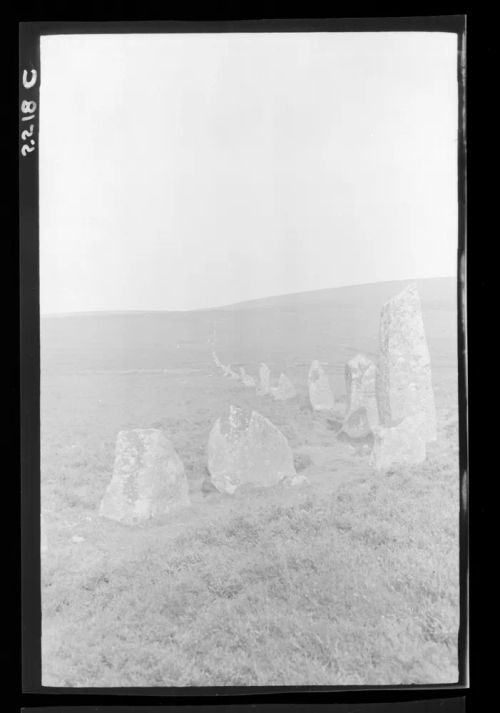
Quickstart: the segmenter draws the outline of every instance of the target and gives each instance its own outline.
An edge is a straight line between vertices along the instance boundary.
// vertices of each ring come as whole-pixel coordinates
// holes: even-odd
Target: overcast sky
[[[456,274],[457,224],[457,126],[456,35],[436,33],[280,33],[272,34],[80,35],[41,38],[40,153],[40,266],[42,313],[106,310],[180,310],[223,305],[254,298],[352,284]]]

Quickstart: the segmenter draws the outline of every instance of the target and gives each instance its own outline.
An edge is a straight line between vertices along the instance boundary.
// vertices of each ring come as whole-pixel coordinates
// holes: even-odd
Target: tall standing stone
[[[328,377],[325,373],[319,361],[314,360],[311,365],[308,376],[309,388],[309,393],[311,404],[314,410],[329,410],[334,408],[334,397],[330,385]]]
[[[231,406],[228,417],[218,419],[211,431],[208,444],[208,468],[214,485],[221,492],[232,494],[238,487],[247,484],[263,487],[272,486],[285,479],[293,480],[296,476],[292,451],[285,437],[278,428],[262,415],[254,411],[250,414],[235,406]]]
[[[162,516],[172,511],[190,505],[188,484],[183,464],[171,443],[159,429],[137,429],[129,431],[121,431],[117,436],[113,476],[101,502],[100,515],[127,524],[133,524],[153,518]]]
[[[412,284],[387,302],[382,308],[379,335],[379,364],[376,387],[379,414],[382,425],[389,426],[409,416],[422,414],[423,437],[427,442],[436,440],[436,415],[432,382],[430,356],[425,333],[420,300],[416,285]]]
[[[343,427],[343,431],[354,437],[363,437],[372,432],[379,424],[378,408],[376,394],[376,365],[367,357],[359,353],[347,362],[345,369],[346,393],[347,397],[346,414]]]
[[[294,398],[297,394],[296,390],[293,384],[290,380],[285,374],[281,373],[278,383],[278,386],[274,388],[271,388],[271,392],[275,400],[288,400]]]

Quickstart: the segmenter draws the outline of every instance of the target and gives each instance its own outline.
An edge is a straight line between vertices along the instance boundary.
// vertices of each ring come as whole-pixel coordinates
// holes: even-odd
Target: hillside
[[[326,419],[311,411],[307,396],[307,371],[312,358],[324,360],[341,411],[345,397],[344,368],[346,358],[360,351],[376,356],[379,312],[383,302],[407,283],[362,286],[280,298],[201,312],[85,315],[41,319],[41,494],[50,550],[42,558],[43,684],[54,686],[367,685],[453,682],[457,679],[458,587],[458,437],[455,285],[445,280],[419,284],[432,363],[438,422],[438,442],[430,446],[424,466],[396,469],[385,475],[375,474],[369,464],[370,438],[361,444],[337,437]],[[192,507],[158,523],[132,528],[98,517],[98,506],[112,473],[116,434],[120,429],[161,427],[185,463]],[[283,430],[309,482],[298,488],[279,487],[227,496],[202,493],[208,435],[215,420],[231,404],[258,410]],[[221,359],[254,374],[260,361],[268,362],[275,380],[284,369],[299,390],[296,400],[280,403],[219,375],[210,356],[214,344]]]

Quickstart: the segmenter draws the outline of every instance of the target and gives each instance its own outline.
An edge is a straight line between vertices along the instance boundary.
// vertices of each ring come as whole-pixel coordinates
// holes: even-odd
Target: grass
[[[453,345],[430,340],[438,414],[439,442],[430,446],[425,464],[377,475],[369,465],[369,450],[335,435],[325,418],[310,411],[304,386],[308,363],[297,356],[288,371],[299,390],[299,397],[290,403],[276,403],[217,375],[203,354],[180,373],[122,373],[121,364],[113,372],[82,371],[89,359],[82,348],[59,368],[42,371],[42,507],[48,530],[49,550],[42,560],[43,684],[49,686],[91,687],[301,685],[375,685],[449,683],[457,681],[458,589],[458,518],[459,504],[456,387]],[[98,517],[97,509],[111,474],[117,430],[138,427],[162,427],[186,464],[193,506],[160,522],[131,528]],[[285,432],[308,483],[299,487],[278,487],[227,496],[214,493],[204,497],[199,489],[205,473],[207,436],[214,421],[230,403],[260,410]],[[347,346],[339,342],[339,355],[330,371],[341,371]]]

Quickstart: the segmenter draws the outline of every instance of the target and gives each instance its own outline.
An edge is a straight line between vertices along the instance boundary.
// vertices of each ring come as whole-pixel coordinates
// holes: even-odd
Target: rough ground
[[[359,442],[336,436],[337,422],[311,412],[307,398],[307,371],[313,357],[325,362],[337,396],[339,416],[343,411],[345,361],[359,351],[375,357],[380,304],[404,285],[376,285],[254,305],[188,314],[140,314],[47,318],[42,321],[42,508],[47,524],[49,550],[42,560],[43,684],[51,686],[368,685],[452,682],[457,680],[458,589],[458,463],[454,281],[424,281],[419,283],[432,362],[438,421],[438,442],[429,446],[426,464],[376,476],[369,464],[370,439]],[[193,507],[159,523],[132,528],[99,518],[96,511],[112,472],[115,437],[119,429],[162,427],[186,465]],[[279,426],[288,438],[308,483],[299,487],[244,491],[233,496],[202,493],[208,433],[216,418],[230,403],[257,409]],[[276,402],[219,375],[211,359],[214,330],[219,358],[254,375],[261,360],[269,364],[276,379],[283,370],[300,392],[292,402]]]

